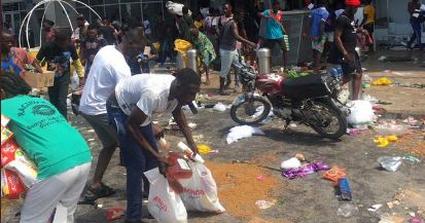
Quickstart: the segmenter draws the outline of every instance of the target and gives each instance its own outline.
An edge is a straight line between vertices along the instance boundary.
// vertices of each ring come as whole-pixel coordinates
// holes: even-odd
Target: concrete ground
[[[346,168],[353,192],[353,204],[359,208],[359,212],[354,213],[352,217],[346,218],[337,215],[337,209],[347,202],[339,201],[335,196],[335,190],[330,182],[322,179],[321,174],[313,174],[302,179],[290,180],[283,178],[280,172],[267,169],[263,169],[282,183],[270,193],[278,202],[274,206],[248,218],[239,218],[229,213],[214,215],[189,213],[189,222],[339,222],[377,222],[382,218],[403,219],[399,222],[407,222],[408,213],[418,211],[424,215],[425,205],[425,190],[422,186],[425,182],[424,162],[414,165],[404,163],[397,172],[387,172],[380,169],[376,159],[380,156],[401,156],[409,153],[398,149],[398,145],[393,145],[386,149],[380,149],[373,143],[374,131],[367,131],[358,136],[345,136],[339,141],[331,141],[323,139],[306,127],[300,126],[282,132],[282,121],[276,120],[262,127],[267,135],[251,137],[229,145],[224,140],[229,129],[237,124],[230,119],[228,111],[222,113],[205,109],[197,115],[189,115],[190,121],[198,124],[193,134],[205,136],[197,143],[206,143],[215,149],[220,150],[218,154],[204,157],[212,161],[229,163],[235,160],[249,161],[272,168],[278,169],[281,161],[289,158],[298,153],[302,153],[310,160],[322,160],[331,165],[337,165]],[[373,55],[364,65],[369,71],[364,72],[374,79],[384,76],[402,84],[425,83],[425,55],[408,52],[396,52],[395,55],[389,51]],[[365,93],[392,104],[382,106],[390,113],[402,118],[409,115],[424,116],[425,112],[424,90],[420,88],[395,86],[388,87],[373,86],[365,90]],[[114,165],[119,161],[115,160],[106,176],[106,182],[121,191],[113,197],[101,200],[104,209],[96,209],[92,207],[80,206],[77,212],[77,222],[104,222],[105,207],[125,204],[124,187],[125,177],[123,168]],[[211,75],[212,85],[203,87],[202,93],[207,96],[211,102],[231,103],[238,90],[230,96],[217,96],[217,76]],[[418,59],[408,62],[380,62],[376,60],[383,54],[399,57],[413,57]],[[400,205],[389,208],[387,202],[393,201],[397,193],[408,193],[411,198],[400,201]],[[384,204],[377,212],[371,212],[366,209],[373,204]],[[167,137],[172,144],[183,139],[178,136]],[[419,143],[425,143],[420,131],[412,133],[417,136]],[[220,192],[221,184],[217,181]],[[155,222],[154,219],[146,222]]]
[[[384,217],[394,220],[388,222],[407,222],[409,215],[416,212],[425,215],[425,157],[418,157],[423,161],[418,164],[403,163],[397,172],[388,172],[380,169],[376,159],[381,156],[403,156],[410,153],[405,150],[400,150],[399,144],[393,144],[385,149],[378,148],[373,141],[375,134],[372,130],[368,130],[357,136],[344,136],[338,141],[322,139],[310,129],[303,126],[292,127],[282,132],[283,123],[276,119],[260,128],[267,134],[263,136],[256,136],[228,145],[225,140],[228,130],[237,124],[230,119],[229,111],[221,112],[204,109],[197,115],[188,115],[189,120],[197,124],[193,134],[196,136],[203,135],[203,139],[198,139],[196,143],[204,143],[219,151],[216,155],[204,155],[205,159],[217,162],[230,163],[235,160],[246,161],[268,167],[263,170],[281,183],[270,191],[270,197],[277,200],[275,205],[252,216],[245,218],[238,217],[230,212],[216,215],[197,213],[189,213],[189,223],[218,222],[253,222],[354,223],[378,222]],[[281,161],[292,157],[297,153],[303,153],[308,160],[322,160],[330,165],[337,165],[346,169],[353,193],[353,202],[338,201],[332,182],[322,179],[322,173],[313,174],[301,179],[289,180],[281,176],[281,172],[272,169],[279,169]],[[117,190],[116,194],[108,198],[99,199],[96,206],[86,205],[79,205],[76,214],[76,223],[107,222],[105,214],[109,207],[125,206],[125,169],[119,165],[118,153],[116,153],[105,175],[104,182]],[[421,116],[425,115],[424,90],[420,88],[392,86],[394,87],[373,87],[366,89],[366,93],[376,97],[382,101],[391,102],[391,105],[383,105],[388,112],[401,116],[414,115]],[[367,74],[374,78],[382,76],[386,76],[401,83],[425,83],[424,55],[414,53],[413,56],[420,58],[414,62],[389,62],[383,63],[376,61],[381,53],[369,59],[364,65],[368,70]],[[84,119],[79,116],[72,118],[72,124],[80,130],[91,146],[94,159],[92,170],[94,169],[98,153],[101,148],[94,132]],[[213,74],[211,86],[203,87],[202,94],[209,94],[211,102],[221,102],[229,104],[237,93],[226,97],[216,96],[217,80]],[[355,205],[359,209],[351,217],[345,218],[337,215],[338,208],[347,203]],[[411,130],[418,143],[425,144],[423,132]],[[184,139],[179,134],[167,136],[168,141],[172,144]],[[371,212],[366,209],[375,204],[384,205],[376,212]],[[404,57],[409,52],[396,52],[396,56]],[[220,196],[221,182],[217,182]],[[155,222],[155,220],[143,219],[147,222]],[[120,223],[125,221],[121,219],[113,222]]]

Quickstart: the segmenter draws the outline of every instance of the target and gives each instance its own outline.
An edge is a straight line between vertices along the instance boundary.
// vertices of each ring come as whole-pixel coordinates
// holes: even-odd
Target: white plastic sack
[[[27,188],[29,188],[36,182],[37,178],[37,169],[34,163],[25,155],[21,149],[20,149],[15,152],[15,159],[7,164],[6,164],[4,168],[8,169],[17,173],[19,177]]]
[[[226,105],[222,104],[224,103],[219,102],[218,103],[214,105],[213,110],[217,111],[222,112],[226,111],[227,108]]]
[[[155,168],[144,173],[150,183],[150,187],[148,199],[148,209],[150,213],[158,222],[165,223],[187,223],[187,212],[185,207],[179,195],[173,191],[165,177],[161,175],[158,168]]]
[[[226,140],[228,144],[230,144],[239,140],[239,139],[251,137],[253,135],[265,135],[265,134],[261,129],[257,127],[252,127],[247,125],[243,125],[241,126],[237,126],[230,129],[230,131],[227,136]]]
[[[184,6],[184,4],[176,3],[175,3],[171,1],[167,1],[165,6],[169,12],[169,13],[174,14],[181,16],[183,15],[182,10],[182,9]],[[188,14],[190,16],[192,14],[190,10],[189,9]]]
[[[348,123],[349,123],[353,125],[357,125],[364,124],[372,122],[374,117],[374,113],[372,108],[372,104],[368,101],[360,100],[355,100],[357,101],[352,101],[349,105],[351,113],[350,114],[347,119]]]
[[[198,162],[189,162],[189,166],[190,166],[193,172],[192,177],[188,179],[183,179],[179,180],[185,191],[180,195],[187,210],[199,211],[206,212],[212,212],[221,213],[225,211],[225,209],[220,203],[218,197],[217,186],[215,180],[214,180],[210,170],[203,164]]]

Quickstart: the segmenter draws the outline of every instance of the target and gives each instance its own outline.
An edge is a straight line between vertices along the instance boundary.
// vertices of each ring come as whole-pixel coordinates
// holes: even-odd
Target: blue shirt
[[[283,17],[283,13],[282,11],[278,11],[277,14],[274,14],[269,8],[267,11],[266,9],[263,13],[264,16],[271,16],[275,18],[276,19],[270,18],[266,19],[265,24],[266,29],[265,30],[264,38],[269,39],[279,39],[283,38],[284,34],[282,29],[282,25],[277,22],[276,20],[281,21],[280,19]]]
[[[311,19],[310,36],[313,37],[320,37],[321,33],[320,29],[321,23],[322,22],[326,22],[327,18],[328,18],[329,14],[325,7],[322,7],[314,9],[311,12]]]
[[[1,63],[1,69],[3,72],[7,72],[16,73],[14,74],[19,75],[21,72],[22,71],[20,67],[14,63],[12,56],[9,55],[4,58],[2,58]]]

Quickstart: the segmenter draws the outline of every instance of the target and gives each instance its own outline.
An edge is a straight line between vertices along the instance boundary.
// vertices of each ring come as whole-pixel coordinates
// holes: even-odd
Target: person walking
[[[418,0],[410,0],[412,1],[408,3],[408,10],[410,17],[410,21],[413,31],[413,33],[408,43],[407,42],[407,47],[411,49],[413,48],[412,45],[415,41],[416,39],[416,44],[421,50],[425,48],[424,47],[421,41],[422,33],[421,22],[421,14],[420,10],[421,4]]]
[[[335,46],[333,51],[330,57],[330,62],[334,63],[341,64],[343,71],[343,84],[347,83],[353,79],[353,92],[352,99],[357,100],[359,96],[361,84],[362,71],[359,56],[355,50],[357,41],[357,37],[355,25],[354,20],[354,15],[357,9],[360,5],[360,0],[345,0],[346,9],[337,19],[336,23],[335,38]]]
[[[201,57],[202,64],[203,64],[206,76],[206,78],[205,85],[209,85],[210,81],[209,76],[209,65],[215,60],[216,56],[215,50],[213,45],[206,35],[198,30],[194,25],[191,29],[192,37],[192,42],[199,53]]]
[[[231,81],[230,78],[227,78],[230,70],[232,64],[239,63],[239,55],[236,46],[236,42],[239,41],[251,47],[255,47],[256,44],[240,36],[239,34],[237,25],[233,18],[232,7],[230,3],[223,4],[224,17],[224,21],[220,22],[221,27],[220,36],[220,41],[219,46],[221,62],[220,78],[220,82],[219,95],[228,95],[229,93],[225,91],[225,83],[228,87]]]
[[[91,203],[98,198],[112,195],[116,191],[102,183],[102,179],[113,154],[118,144],[117,136],[112,126],[110,127],[106,109],[106,102],[109,95],[113,92],[116,85],[121,79],[131,76],[130,68],[126,62],[126,58],[131,58],[135,57],[142,52],[145,46],[143,27],[135,27],[130,29],[123,34],[122,41],[117,45],[108,45],[99,50],[94,60],[87,78],[80,101],[79,109],[80,113],[88,122],[92,126],[101,142],[103,147],[99,154],[98,160],[92,181],[85,194],[83,202],[87,203]]]
[[[313,71],[318,74],[321,67],[321,62],[320,64],[322,53],[323,53],[326,41],[325,28],[326,23],[329,16],[329,13],[325,7],[324,0],[318,0],[316,4],[316,8],[311,11],[310,30],[310,36],[312,40],[313,60]]]
[[[56,31],[54,42],[48,42],[43,45],[40,49],[36,57],[37,61],[43,61],[48,63],[48,70],[55,70],[55,75],[54,82],[53,86],[48,88],[49,99],[54,106],[60,111],[63,116],[67,119],[67,101],[66,103],[69,87],[71,74],[70,70],[71,60],[73,65],[77,68],[76,71],[80,79],[83,79],[84,75],[81,63],[77,54],[76,49],[70,40],[69,36],[64,32]]]

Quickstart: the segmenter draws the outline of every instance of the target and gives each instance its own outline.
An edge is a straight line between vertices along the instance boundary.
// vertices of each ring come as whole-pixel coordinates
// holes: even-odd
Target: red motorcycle
[[[285,129],[291,121],[297,121],[310,127],[323,137],[328,138],[337,139],[346,133],[347,127],[346,114],[337,107],[337,96],[339,89],[339,83],[336,79],[329,75],[323,75],[313,74],[293,79],[286,79],[281,76],[274,74],[264,74],[258,75],[253,68],[243,63],[236,68],[241,82],[243,86],[243,94],[238,96],[233,102],[230,113],[233,120],[238,123],[242,124],[253,125],[258,124],[267,118],[272,110],[274,115],[286,121]]]

